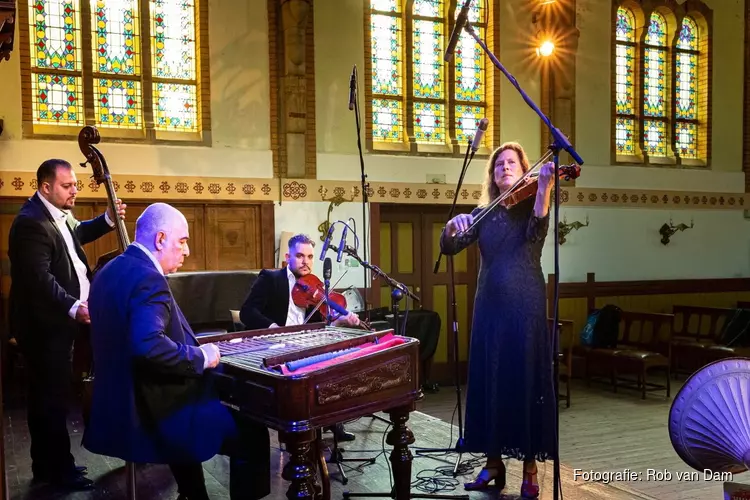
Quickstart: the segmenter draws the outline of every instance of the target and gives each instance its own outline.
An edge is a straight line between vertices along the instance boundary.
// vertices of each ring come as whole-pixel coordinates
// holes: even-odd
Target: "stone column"
[[[305,177],[306,155],[307,91],[306,72],[306,31],[309,14],[312,8],[312,0],[281,0],[281,21],[284,45],[283,75],[281,79],[282,89],[281,109],[282,127],[286,145],[286,177]]]

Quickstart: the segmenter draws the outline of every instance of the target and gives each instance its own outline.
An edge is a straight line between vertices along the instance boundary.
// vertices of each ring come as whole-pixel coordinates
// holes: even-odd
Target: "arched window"
[[[698,74],[699,58],[698,29],[694,20],[690,17],[684,17],[676,46],[675,77],[676,90],[675,107],[675,139],[678,154],[684,158],[698,159],[698,89],[699,81]]]
[[[634,155],[636,140],[636,103],[635,80],[636,44],[635,35],[635,19],[631,10],[623,7],[618,7],[615,30],[616,43],[615,66],[615,88],[616,110],[615,140],[616,154],[621,155]]]
[[[94,0],[83,6],[79,0],[30,0],[19,11],[29,17],[22,20],[22,50],[29,50],[28,72],[23,83],[24,121],[31,124],[31,135],[77,135],[80,127],[90,124],[100,128],[103,136],[163,140],[200,140],[200,132],[206,128],[201,112],[201,85],[197,76],[200,70],[200,53],[208,49],[198,43],[199,12],[193,0]]]
[[[667,40],[667,24],[663,16],[657,12],[652,12],[645,41],[644,60],[643,109],[644,152],[651,156],[667,156],[669,121],[667,114],[667,85],[667,63],[668,59]]]
[[[486,56],[472,36],[463,31],[456,47],[452,63],[444,62],[444,54],[453,25],[461,7],[455,0],[370,0],[368,40],[370,80],[366,82],[370,98],[368,103],[371,125],[368,140],[374,149],[452,154],[454,143],[462,150],[467,141],[473,137],[479,122],[489,112],[486,76]],[[485,41],[489,19],[484,1],[472,2],[469,20],[479,36]],[[488,133],[483,142],[489,144],[491,139]],[[405,5],[411,5],[410,9],[405,11]]]

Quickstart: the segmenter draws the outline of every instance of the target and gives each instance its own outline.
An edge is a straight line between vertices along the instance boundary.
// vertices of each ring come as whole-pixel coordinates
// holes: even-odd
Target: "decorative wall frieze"
[[[357,181],[341,181],[306,179],[191,177],[118,174],[115,181],[115,189],[121,199],[128,200],[218,201],[322,202],[329,203],[332,197],[344,197],[346,202],[361,202],[361,184]],[[720,210],[750,210],[750,194],[738,193],[698,192],[634,189],[616,189],[561,187],[562,205],[573,207],[623,207],[661,209]],[[454,185],[385,182],[369,181],[368,197],[370,202],[416,204],[450,204],[455,194]],[[0,197],[26,197],[32,195],[36,187],[35,172],[0,171]],[[105,188],[79,172],[78,186],[80,199],[106,199]],[[465,185],[459,193],[458,204],[475,205],[480,198],[481,185]]]

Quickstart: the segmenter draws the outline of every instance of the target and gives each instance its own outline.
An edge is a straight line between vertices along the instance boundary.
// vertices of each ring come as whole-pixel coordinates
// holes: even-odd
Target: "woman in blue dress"
[[[464,485],[467,490],[486,489],[492,480],[502,490],[505,485],[505,456],[525,462],[521,494],[523,498],[537,498],[539,494],[536,462],[554,458],[555,428],[554,412],[556,403],[552,369],[552,349],[546,309],[546,287],[541,265],[541,255],[549,225],[549,211],[555,164],[546,162],[540,169],[536,194],[513,206],[498,205],[469,231],[475,215],[519,180],[529,168],[529,161],[522,147],[516,143],[505,143],[493,153],[487,165],[482,198],[478,207],[470,214],[460,214],[448,222],[441,236],[441,247],[444,254],[453,256],[477,240],[481,257],[470,342],[464,452],[486,453],[487,463],[475,480]]]

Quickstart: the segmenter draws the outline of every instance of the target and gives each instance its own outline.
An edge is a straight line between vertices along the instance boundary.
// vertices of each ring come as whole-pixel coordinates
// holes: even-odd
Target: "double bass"
[[[83,167],[90,163],[93,173],[93,178],[98,185],[105,184],[108,206],[115,215],[114,220],[115,231],[118,243],[118,248],[104,254],[99,258],[93,272],[93,276],[108,262],[124,251],[131,244],[123,219],[117,215],[117,197],[115,187],[105,159],[101,152],[94,146],[102,140],[98,131],[94,126],[85,126],[80,132],[78,138],[79,148],[87,160],[79,164]],[[93,350],[88,335],[77,341],[75,352],[79,362],[87,367],[82,380],[82,400],[84,425],[88,423],[92,399],[94,374]]]

